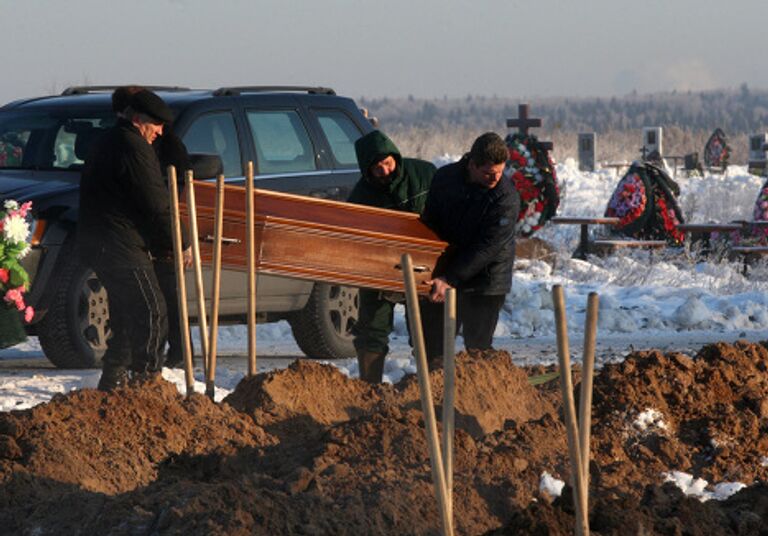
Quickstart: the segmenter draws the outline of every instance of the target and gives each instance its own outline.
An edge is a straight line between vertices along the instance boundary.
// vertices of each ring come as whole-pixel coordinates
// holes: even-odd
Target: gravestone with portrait
[[[643,143],[641,151],[644,160],[648,160],[663,165],[663,131],[662,127],[643,127]]]
[[[578,133],[578,147],[579,169],[581,171],[595,171],[596,153],[596,134],[593,132],[589,133]]]

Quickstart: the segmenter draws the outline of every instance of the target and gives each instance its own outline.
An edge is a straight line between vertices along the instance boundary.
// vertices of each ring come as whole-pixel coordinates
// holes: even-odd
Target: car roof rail
[[[79,95],[94,93],[99,92],[113,91],[119,87],[124,87],[120,85],[105,85],[101,86],[74,86],[66,88],[61,94],[62,96]],[[152,91],[187,91],[191,88],[176,86],[149,86],[141,85],[142,88]]]
[[[333,89],[325,87],[299,86],[234,86],[232,87],[221,87],[213,92],[213,96],[235,96],[244,93],[269,92],[287,91],[304,92],[311,94],[336,95],[336,93]]]

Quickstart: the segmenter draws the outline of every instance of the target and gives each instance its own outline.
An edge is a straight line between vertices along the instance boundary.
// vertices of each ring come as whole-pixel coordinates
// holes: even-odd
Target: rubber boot
[[[440,355],[427,358],[428,369],[431,373],[431,371],[439,370],[443,369],[444,365],[444,361],[443,356]]]
[[[107,392],[111,391],[118,387],[126,384],[129,378],[129,374],[126,367],[105,364],[97,388],[99,390]]]
[[[374,352],[362,350],[358,350],[357,355],[358,363],[359,367],[360,379],[369,383],[382,383],[383,371],[386,353],[382,352]]]

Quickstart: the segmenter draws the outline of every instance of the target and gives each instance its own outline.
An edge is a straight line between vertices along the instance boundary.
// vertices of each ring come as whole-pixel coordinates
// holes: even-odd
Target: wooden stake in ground
[[[248,376],[255,376],[257,372],[256,359],[256,290],[255,246],[254,189],[254,174],[253,163],[249,161],[247,165],[247,170],[245,179],[246,195],[246,236],[247,258],[247,294],[248,298],[247,307],[248,356]]]
[[[584,474],[580,447],[570,366],[570,355],[563,289],[561,285],[555,285],[552,289],[556,327],[558,356],[560,372],[560,380],[568,442],[571,471],[573,476],[574,504],[576,515],[575,526],[577,536],[585,536],[589,534],[586,488],[583,477]]]
[[[206,376],[209,365],[209,352],[206,301],[203,279],[200,249],[199,245],[196,206],[193,178],[193,173],[191,170],[186,172],[185,177],[185,188],[187,196],[187,203],[189,218],[189,235],[192,249],[193,265],[195,278],[196,296],[198,315],[198,322],[203,360],[204,369]]]
[[[187,396],[191,396],[194,392],[194,381],[191,344],[189,330],[185,270],[183,262],[183,258],[180,215],[176,171],[174,166],[168,166],[167,170],[169,191],[171,199],[172,223],[172,229],[178,302],[179,322],[182,339],[182,349],[184,358],[186,387]]]
[[[444,384],[442,421],[443,425],[443,459],[446,489],[446,500],[449,518],[453,519],[452,511],[453,471],[454,408],[455,396],[455,346],[456,324],[456,289],[450,288],[446,293],[444,308],[443,337],[444,369]]]
[[[220,294],[221,264],[221,259],[223,224],[224,194],[224,175],[218,175],[216,185],[216,197],[214,221],[213,254],[212,264],[213,276],[211,301],[209,351],[209,366],[206,379],[206,395],[213,399],[215,394],[215,376],[217,352],[219,304]]]
[[[453,526],[447,505],[444,466],[441,453],[428,369],[424,338],[421,323],[421,318],[416,285],[414,278],[412,260],[410,255],[406,254],[401,257],[401,265],[403,269],[406,292],[406,303],[408,310],[408,319],[416,356],[417,373],[419,382],[421,400],[425,421],[425,427],[430,456],[433,482],[441,518],[443,536],[453,536]]]
[[[579,442],[581,451],[584,485],[588,492],[589,486],[590,435],[591,429],[591,414],[594,368],[599,299],[597,293],[591,292],[588,297],[585,325],[580,402],[578,422],[579,426]]]

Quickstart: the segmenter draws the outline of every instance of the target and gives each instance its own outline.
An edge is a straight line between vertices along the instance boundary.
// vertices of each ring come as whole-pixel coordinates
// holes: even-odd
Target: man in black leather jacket
[[[459,161],[439,169],[433,179],[421,219],[450,245],[438,263],[429,282],[432,286],[429,301],[436,304],[444,303],[446,290],[451,287],[457,289],[457,330],[462,328],[466,350],[484,350],[492,348],[492,338],[505,297],[511,288],[515,244],[514,230],[520,208],[520,198],[511,181],[502,174],[508,155],[507,145],[497,134],[489,132],[476,139],[470,151]],[[437,366],[442,356],[442,308],[424,304],[426,350],[430,366]]]

